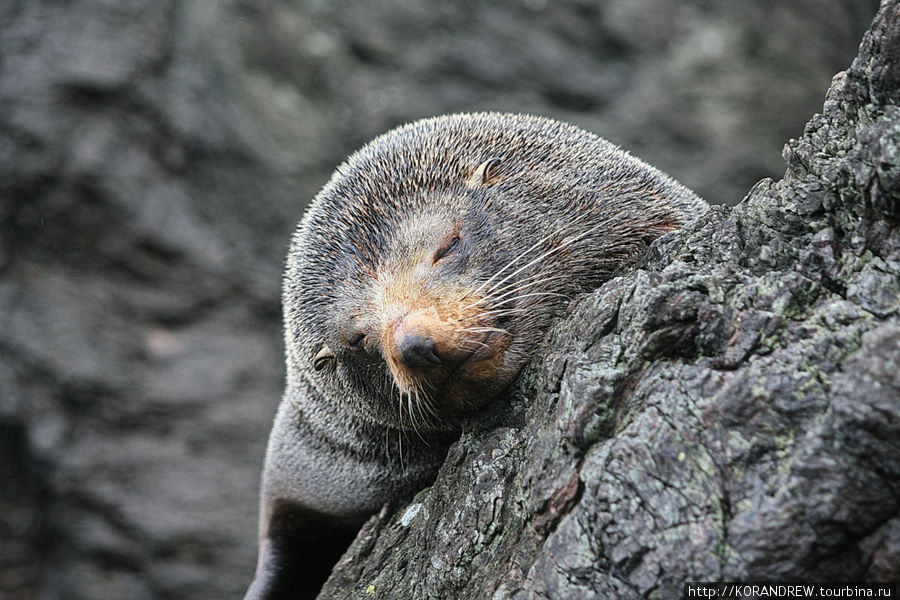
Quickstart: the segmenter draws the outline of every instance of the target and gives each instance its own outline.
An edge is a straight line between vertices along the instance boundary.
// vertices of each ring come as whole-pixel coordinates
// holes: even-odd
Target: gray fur
[[[421,120],[379,136],[340,165],[299,224],[288,255],[283,292],[287,378],[286,389],[271,434],[263,476],[260,533],[261,544],[274,534],[273,507],[287,501],[313,514],[359,523],[385,503],[407,496],[430,482],[456,429],[459,412],[438,404],[436,416],[403,417],[403,404],[379,352],[377,335],[365,337],[367,361],[347,350],[346,331],[380,331],[386,318],[374,309],[379,288],[398,272],[424,296],[440,296],[445,289],[477,288],[517,256],[522,257],[495,281],[534,261],[511,281],[532,278],[525,290],[570,296],[592,289],[632,262],[655,237],[697,216],[707,206],[696,195],[667,176],[602,139],[579,128],[543,118],[481,112]],[[519,311],[502,322],[511,339],[491,384],[483,388],[483,397],[465,405],[478,406],[510,384],[546,328],[567,302],[566,298],[534,294],[514,302]],[[459,263],[437,267],[415,258],[435,248],[450,229],[461,222],[463,230]],[[271,598],[260,583],[247,597]]]

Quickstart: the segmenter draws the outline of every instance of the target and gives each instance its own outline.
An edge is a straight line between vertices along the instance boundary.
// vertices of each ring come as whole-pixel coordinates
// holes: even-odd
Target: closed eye
[[[433,264],[445,257],[451,254],[458,249],[460,242],[460,238],[459,233],[455,233],[452,237],[446,240],[435,252],[433,259]]]

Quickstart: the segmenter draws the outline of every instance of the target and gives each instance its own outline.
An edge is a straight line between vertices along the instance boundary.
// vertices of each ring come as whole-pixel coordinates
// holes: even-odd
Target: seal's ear
[[[467,186],[474,189],[491,186],[500,180],[499,168],[502,162],[499,157],[493,157],[480,164],[469,177],[466,181]]]
[[[324,344],[313,360],[313,366],[314,370],[319,371],[328,366],[333,365],[336,358],[333,352],[327,344]]]

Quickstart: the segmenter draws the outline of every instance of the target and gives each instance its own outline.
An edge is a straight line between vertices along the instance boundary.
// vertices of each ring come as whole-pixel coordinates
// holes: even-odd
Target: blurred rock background
[[[366,140],[403,121],[445,112],[490,109],[539,113],[578,123],[659,166],[715,203],[736,203],[757,179],[782,174],[781,147],[820,106],[831,76],[848,65],[878,5],[874,0],[717,1],[711,0],[529,0],[498,3],[316,0],[0,0],[0,599],[238,598],[254,570],[257,482],[268,429],[281,388],[280,271],[289,236],[305,205],[341,159]]]

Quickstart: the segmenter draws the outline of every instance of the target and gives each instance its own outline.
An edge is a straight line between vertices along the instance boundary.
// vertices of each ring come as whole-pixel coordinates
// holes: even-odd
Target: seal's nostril
[[[441,360],[435,352],[435,340],[431,337],[411,334],[402,337],[397,346],[402,361],[406,366],[414,368],[435,366],[441,364]]]

